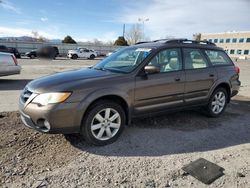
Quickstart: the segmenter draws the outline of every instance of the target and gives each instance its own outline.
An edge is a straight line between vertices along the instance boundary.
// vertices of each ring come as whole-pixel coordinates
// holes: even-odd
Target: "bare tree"
[[[99,40],[96,38],[93,40],[94,45],[99,46],[103,45],[103,42]]]
[[[34,38],[38,38],[39,36],[38,32],[37,31],[33,31],[31,32]]]
[[[131,28],[126,34],[126,38],[128,42],[129,45],[134,44],[143,40],[143,32],[141,27],[140,24],[134,24]]]
[[[41,42],[45,42],[47,39],[41,35],[38,35],[40,34],[36,31],[33,31],[31,32],[33,36],[36,40],[36,41]]]
[[[194,34],[193,35],[193,39],[196,41],[200,41],[201,39],[201,33],[196,33]]]

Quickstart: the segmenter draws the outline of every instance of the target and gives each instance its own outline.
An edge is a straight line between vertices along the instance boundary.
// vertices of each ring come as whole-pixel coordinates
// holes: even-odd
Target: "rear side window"
[[[1,54],[0,57],[0,65],[8,65],[6,66],[10,65],[14,65],[14,62],[12,56],[10,55]]]
[[[202,52],[198,49],[188,48],[184,48],[183,50],[184,54],[185,68],[186,69],[197,69],[204,68],[208,67],[208,64],[205,58],[202,54]]]
[[[209,59],[213,66],[214,65],[228,65],[232,64],[229,58],[226,54],[225,52],[221,51],[209,50],[205,50],[205,52]]]

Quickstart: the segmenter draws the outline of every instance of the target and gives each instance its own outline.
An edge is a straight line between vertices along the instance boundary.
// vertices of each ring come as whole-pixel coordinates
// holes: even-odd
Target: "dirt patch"
[[[9,112],[7,113],[1,113],[0,132],[4,134],[0,134],[0,174],[0,184],[11,182],[15,180],[21,180],[23,177],[31,175],[40,173],[64,166],[64,164],[69,162],[73,158],[79,154],[78,150],[70,145],[65,139],[63,135],[46,135],[27,128],[23,124],[20,119],[18,112]]]

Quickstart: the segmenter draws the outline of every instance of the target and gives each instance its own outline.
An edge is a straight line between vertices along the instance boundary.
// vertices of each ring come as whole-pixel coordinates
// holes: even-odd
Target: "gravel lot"
[[[49,61],[22,59],[18,61],[23,69],[21,75],[0,78],[0,97],[1,101],[0,112],[0,187],[200,187],[250,187],[250,78],[250,63],[240,62],[242,87],[239,96],[235,97],[223,116],[217,119],[208,118],[198,111],[185,111],[156,117],[135,120],[131,126],[127,127],[119,140],[113,144],[102,147],[95,147],[87,145],[78,135],[48,135],[39,133],[24,127],[20,120],[19,115],[16,111],[18,98],[20,91],[28,81],[38,77],[66,70],[76,69],[96,63],[98,61],[82,60],[68,60],[64,59]],[[225,170],[224,175],[209,186],[203,184],[181,170],[183,166],[201,157],[222,166]]]

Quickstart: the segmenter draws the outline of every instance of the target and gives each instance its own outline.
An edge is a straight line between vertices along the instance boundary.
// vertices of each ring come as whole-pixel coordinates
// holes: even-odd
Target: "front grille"
[[[22,101],[25,103],[29,98],[32,94],[32,92],[27,89],[29,88],[24,88],[24,89],[21,96]]]

